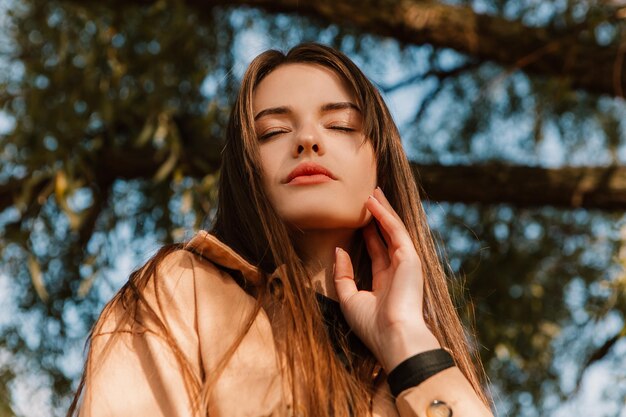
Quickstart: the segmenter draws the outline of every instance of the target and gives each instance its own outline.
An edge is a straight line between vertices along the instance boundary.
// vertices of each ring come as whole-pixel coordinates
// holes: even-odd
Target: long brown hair
[[[263,281],[252,290],[246,289],[257,298],[257,309],[273,305],[273,330],[278,353],[286,359],[287,368],[284,372],[292,388],[293,407],[304,416],[319,415],[320,411],[338,417],[369,415],[372,393],[380,379],[374,378],[377,368],[375,358],[368,352],[355,354],[348,348],[345,340],[340,343],[349,360],[349,367],[340,361],[334,351],[324,327],[320,310],[312,295],[310,278],[293,244],[289,227],[282,221],[270,203],[262,185],[258,149],[258,141],[254,128],[252,100],[255,87],[271,72],[280,66],[291,63],[302,63],[322,66],[335,72],[355,94],[357,104],[362,111],[364,135],[372,144],[376,156],[378,184],[406,226],[423,263],[425,277],[424,288],[424,315],[427,324],[442,345],[452,352],[456,363],[481,399],[488,403],[481,384],[483,373],[475,353],[470,355],[469,343],[448,291],[448,279],[439,260],[420,199],[419,191],[403,148],[398,130],[379,92],[354,63],[342,53],[324,45],[305,43],[295,47],[286,54],[274,50],[266,51],[253,60],[245,74],[229,121],[220,177],[217,212],[211,232],[263,272]],[[172,346],[180,364],[190,396],[199,407],[199,415],[206,415],[211,389],[237,347],[236,342],[221,361],[216,372],[199,382],[194,377],[184,357]],[[162,250],[142,270],[135,272],[127,284],[110,304],[124,300],[126,305],[142,303],[141,287],[171,248]],[[358,230],[351,253],[359,288],[371,289],[370,259]],[[103,321],[109,305],[99,320]],[[255,319],[251,315],[248,325]]]

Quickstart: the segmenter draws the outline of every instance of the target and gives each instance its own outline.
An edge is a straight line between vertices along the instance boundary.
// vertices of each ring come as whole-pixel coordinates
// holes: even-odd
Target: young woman
[[[439,262],[420,201],[418,190],[390,113],[376,89],[346,56],[320,44],[301,44],[285,54],[270,50],[257,57],[247,70],[229,122],[220,181],[218,211],[211,232],[201,231],[187,243],[162,248],[145,266],[135,272],[105,309],[90,335],[90,348],[80,389],[69,413],[87,417],[122,416],[427,416],[491,416],[476,365],[472,361],[462,327],[449,296],[445,274]]]

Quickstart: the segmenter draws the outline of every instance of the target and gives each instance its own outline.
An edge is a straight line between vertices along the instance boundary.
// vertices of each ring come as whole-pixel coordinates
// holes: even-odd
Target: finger
[[[381,227],[381,231],[387,234],[386,239],[390,252],[402,248],[406,249],[411,248],[415,249],[403,223],[381,204],[374,196],[370,196],[366,203],[366,207],[376,219]]]
[[[370,222],[363,230],[363,234],[366,246],[371,259],[372,269],[372,274],[376,274],[389,266],[389,259],[387,249],[378,233],[374,222]]]
[[[349,254],[341,248],[336,248],[335,254],[335,258],[334,281],[337,294],[340,304],[345,305],[352,296],[358,292],[354,278],[353,268]]]
[[[383,226],[379,226],[378,228],[377,226],[378,231],[379,231],[383,238],[383,244],[387,247],[389,246],[388,242],[391,242],[391,239],[389,235],[382,227]],[[376,222],[378,224],[379,224],[377,220]]]
[[[400,221],[402,221],[400,217],[395,210],[386,197],[384,193],[380,187],[376,187],[373,194],[376,199],[389,211]]]
[[[383,207],[393,215],[403,227],[406,231],[403,221],[388,200],[380,187],[376,187],[374,191],[373,195]],[[381,231],[387,242],[389,238],[385,230],[381,230]]]
[[[416,249],[403,221],[391,205],[380,187],[376,187],[375,192],[374,190],[375,197],[381,197],[377,198],[381,204],[387,208],[391,212],[401,225],[411,243],[411,248]],[[420,264],[420,268],[419,269],[421,274],[421,256],[416,252],[417,260]]]

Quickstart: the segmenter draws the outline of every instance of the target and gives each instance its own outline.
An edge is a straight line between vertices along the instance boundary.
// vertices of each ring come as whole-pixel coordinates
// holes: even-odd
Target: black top
[[[349,351],[356,356],[364,356],[368,351],[368,349],[352,330],[346,320],[340,308],[339,302],[316,292],[316,298],[322,314],[327,333],[333,346],[335,352],[346,368],[350,369],[351,365],[349,360],[341,347],[341,340],[344,338]]]

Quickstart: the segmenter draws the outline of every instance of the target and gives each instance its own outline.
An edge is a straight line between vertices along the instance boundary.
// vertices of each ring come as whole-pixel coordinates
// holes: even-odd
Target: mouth
[[[296,167],[287,177],[285,181],[286,184],[297,185],[313,184],[336,180],[335,176],[329,170],[318,164],[311,162],[303,162]]]

